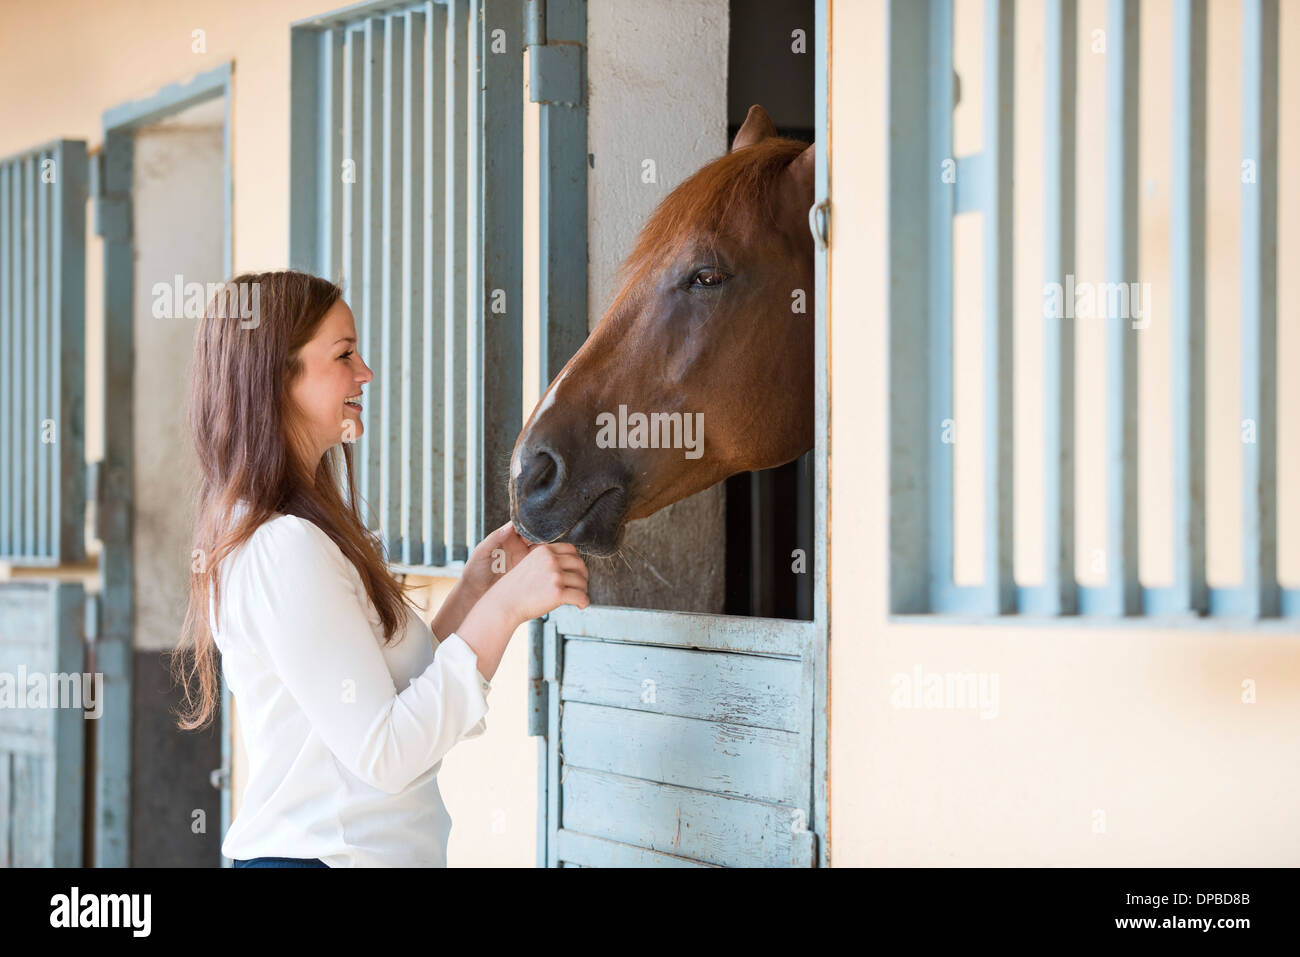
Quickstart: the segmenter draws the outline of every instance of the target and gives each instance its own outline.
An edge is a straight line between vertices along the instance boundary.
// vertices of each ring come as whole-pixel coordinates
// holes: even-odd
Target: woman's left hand
[[[486,536],[473,551],[465,565],[459,580],[432,621],[430,627],[440,643],[458,629],[465,617],[495,582],[522,560],[533,547],[518,535],[511,523],[507,523]]]
[[[484,538],[474,550],[467,561],[461,577],[461,585],[471,605],[477,602],[490,587],[527,555],[533,546],[524,540],[509,521]]]

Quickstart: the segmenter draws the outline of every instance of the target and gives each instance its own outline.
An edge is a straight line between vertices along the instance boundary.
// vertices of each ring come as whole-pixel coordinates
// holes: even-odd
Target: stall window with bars
[[[522,190],[522,17],[520,4],[487,0],[447,0],[354,7],[296,24],[292,31],[291,92],[291,263],[340,283],[357,320],[360,351],[376,375],[363,407],[363,432],[356,444],[359,493],[368,522],[382,533],[393,563],[418,568],[448,568],[464,560],[486,525],[506,520],[505,479],[510,447],[521,424]]]
[[[19,565],[51,566],[84,559],[85,464],[84,459],[84,363],[85,209],[88,165],[85,142],[64,140],[0,161],[0,559]]]
[[[1076,0],[1046,0],[1043,6],[1042,208],[1033,224],[1046,283],[1071,288],[1078,263],[1076,228],[1084,203],[1097,202],[1104,220],[1104,294],[1139,284],[1139,132],[1158,122],[1169,139],[1169,311],[1170,415],[1158,423],[1171,448],[1172,576],[1168,583],[1144,585],[1139,577],[1138,327],[1123,308],[1102,316],[1106,346],[1093,378],[1104,381],[1105,558],[1102,579],[1081,584],[1076,563],[1076,403],[1085,383],[1076,382],[1076,322],[1043,312],[1040,393],[1015,395],[1012,297],[1016,5],[1010,0],[985,0],[974,10],[983,17],[981,97],[982,149],[957,156],[952,121],[962,89],[954,74],[954,0],[893,0],[890,5],[889,69],[890,477],[890,609],[894,614],[1205,615],[1247,619],[1300,617],[1300,590],[1279,584],[1279,414],[1278,389],[1278,221],[1279,9],[1277,0],[1243,0],[1240,10],[1239,95],[1240,154],[1252,163],[1239,192],[1240,501],[1234,512],[1242,536],[1240,584],[1207,583],[1207,214],[1207,5],[1205,0],[1174,0],[1171,13],[1172,115],[1139,118],[1139,0],[1107,0],[1103,22],[1081,24]],[[978,215],[983,245],[979,317],[983,361],[974,367],[983,408],[977,428],[982,471],[965,485],[955,480],[953,422],[962,403],[954,398],[954,222],[966,212]],[[1015,496],[1013,441],[1027,441],[1042,459],[1042,577],[1034,585],[1017,582],[1014,558]],[[1080,51],[1089,47],[1105,59],[1105,145],[1092,140],[1105,189],[1082,194],[1077,156]],[[961,581],[954,574],[954,495],[978,486],[981,581]],[[1028,438],[1014,435],[1013,401],[1042,403],[1043,431]]]

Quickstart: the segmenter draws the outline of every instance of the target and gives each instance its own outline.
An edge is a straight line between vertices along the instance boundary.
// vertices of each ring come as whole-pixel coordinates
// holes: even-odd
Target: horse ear
[[[816,143],[812,143],[791,161],[787,168],[787,172],[791,176],[799,195],[812,194],[815,187],[815,173],[816,169],[815,158]]]
[[[732,152],[751,145],[771,136],[775,136],[777,132],[775,126],[767,113],[760,105],[755,104],[750,107],[745,121],[736,135],[731,148]]]

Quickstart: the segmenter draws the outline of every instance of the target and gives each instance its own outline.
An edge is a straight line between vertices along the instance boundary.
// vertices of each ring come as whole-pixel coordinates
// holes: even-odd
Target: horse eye
[[[706,268],[696,273],[692,281],[692,285],[706,287],[714,287],[722,284],[730,278],[726,273],[716,269]]]

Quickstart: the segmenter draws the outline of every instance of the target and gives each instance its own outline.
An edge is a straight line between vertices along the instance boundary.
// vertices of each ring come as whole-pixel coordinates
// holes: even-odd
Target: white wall
[[[135,241],[135,384],[134,435],[135,649],[162,650],[176,646],[189,597],[192,497],[198,474],[187,421],[189,371],[197,319],[184,316],[184,303],[173,303],[174,294],[158,306],[167,318],[155,317],[155,283],[174,288],[175,275],[185,282],[212,283],[222,281],[224,231],[223,200],[223,141],[225,98],[201,104],[139,131],[135,137],[135,172],[132,210]]]

